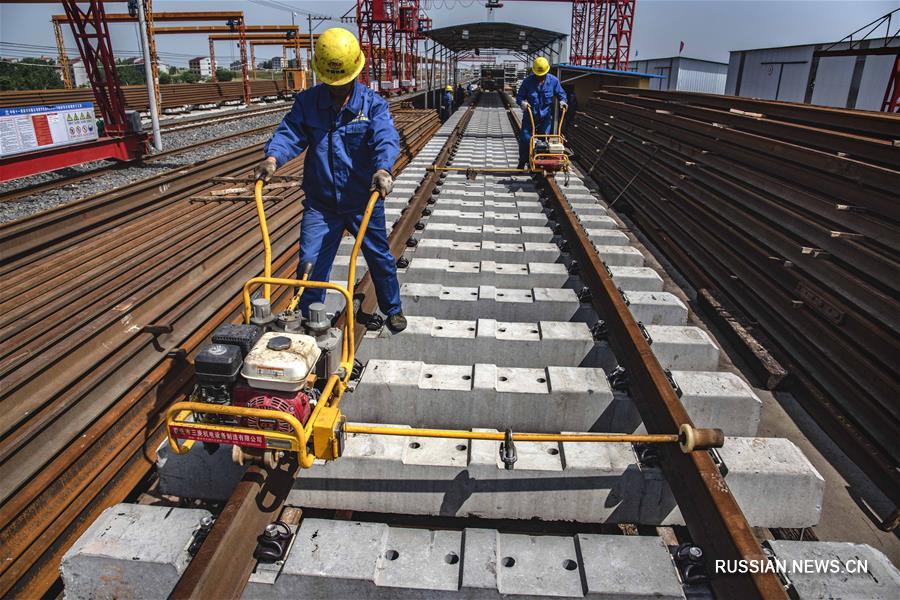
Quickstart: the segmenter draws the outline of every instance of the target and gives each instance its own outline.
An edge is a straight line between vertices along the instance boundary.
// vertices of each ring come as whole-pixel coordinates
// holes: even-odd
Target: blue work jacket
[[[533,74],[523,79],[516,96],[516,101],[520,106],[524,99],[530,104],[536,124],[544,123],[552,117],[553,102],[554,96],[558,96],[561,102],[567,102],[567,96],[557,77],[548,73],[545,78],[543,85],[539,85],[537,77]],[[525,128],[530,129],[530,122],[527,115],[523,115],[522,123]]]
[[[387,102],[372,90],[357,82],[346,105],[342,108],[334,105],[327,86],[321,84],[297,94],[292,109],[277,128],[265,149],[266,156],[275,158],[279,167],[308,149],[305,159],[302,187],[307,197],[307,201],[322,209],[345,213],[363,210],[370,194],[369,190],[374,172],[380,169],[390,172],[399,154],[399,136],[391,118]]]
[[[454,98],[453,93],[449,91],[444,91],[442,98],[442,106],[452,108],[454,102]]]

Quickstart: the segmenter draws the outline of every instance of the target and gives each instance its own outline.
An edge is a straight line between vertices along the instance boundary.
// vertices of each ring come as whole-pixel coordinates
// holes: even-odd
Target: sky
[[[680,41],[685,41],[683,56],[726,62],[730,50],[836,41],[852,31],[899,7],[900,0],[637,0],[631,57],[639,60],[677,55]],[[56,54],[50,15],[62,13],[62,6],[55,4],[2,4],[0,8],[0,57],[14,57]],[[556,3],[504,0],[504,7],[495,11],[494,21],[518,23],[569,33],[571,14],[568,3]],[[193,1],[154,0],[155,11],[243,10],[249,24],[283,24],[291,22],[291,11],[262,4],[253,0],[232,1],[212,0]],[[434,28],[487,20],[483,0],[425,0]],[[161,62],[184,67],[190,57],[209,54],[206,35],[159,37],[157,43]],[[347,0],[308,1],[277,0],[302,12],[312,12],[338,18],[355,5]],[[114,49],[118,56],[136,56],[139,47],[136,24],[112,25]],[[237,60],[237,48],[223,43],[216,51],[219,62]],[[257,60],[281,54],[273,47],[257,49]],[[66,43],[70,58],[78,55],[70,34],[66,32]],[[125,12],[126,4],[109,2],[107,12]],[[296,14],[295,18],[302,31],[307,31],[306,14]],[[340,23],[336,22],[322,24],[317,31]]]

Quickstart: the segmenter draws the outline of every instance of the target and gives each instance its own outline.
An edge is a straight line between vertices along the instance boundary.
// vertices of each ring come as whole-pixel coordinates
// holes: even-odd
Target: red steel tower
[[[377,81],[379,92],[397,91],[398,87],[408,89],[415,86],[416,72],[418,65],[418,42],[424,38],[423,32],[430,29],[431,23],[421,6],[421,0],[356,0],[356,18],[361,46],[366,57],[367,65],[361,75],[361,81],[367,85]],[[345,15],[343,21],[353,21]]]
[[[572,0],[572,25],[570,45],[570,60],[572,64],[623,70],[627,70],[629,59],[636,0]]]
[[[380,90],[391,86],[394,76],[394,66],[395,24],[398,11],[398,0],[357,0],[356,13],[356,19],[359,31],[359,38],[362,49],[366,57],[366,66],[361,75],[361,81],[366,85],[377,82]]]
[[[402,89],[410,89],[415,87],[419,34],[419,0],[400,0],[398,20],[395,30],[399,48],[399,69],[398,78]]]

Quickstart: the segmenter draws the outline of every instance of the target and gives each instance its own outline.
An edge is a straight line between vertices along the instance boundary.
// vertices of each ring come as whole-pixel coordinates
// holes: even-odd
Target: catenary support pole
[[[154,149],[158,152],[163,150],[161,137],[158,113],[158,108],[155,95],[153,91],[154,87],[153,71],[148,41],[144,8],[144,0],[137,0],[138,4],[138,15],[140,35],[144,64],[146,85],[148,93],[149,105],[149,109],[151,121],[153,142]]]

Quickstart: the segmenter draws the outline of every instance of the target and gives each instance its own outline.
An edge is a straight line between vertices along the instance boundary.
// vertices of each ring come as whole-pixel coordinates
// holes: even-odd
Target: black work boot
[[[402,312],[397,313],[387,317],[387,325],[391,332],[396,333],[402,332],[407,326],[407,321]]]

